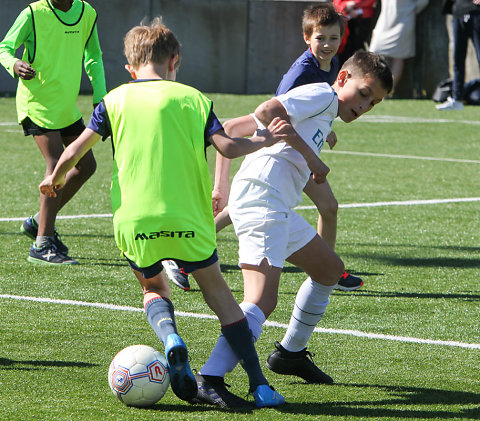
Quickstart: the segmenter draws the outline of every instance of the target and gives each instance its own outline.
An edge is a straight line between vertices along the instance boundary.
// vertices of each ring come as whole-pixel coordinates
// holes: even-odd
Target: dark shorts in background
[[[82,118],[70,125],[64,128],[58,129],[49,129],[43,128],[37,125],[27,116],[21,123],[24,131],[24,136],[35,136],[42,135],[49,132],[55,131],[59,131],[63,137],[69,137],[78,136],[82,133],[85,128],[84,122]]]
[[[189,262],[183,260],[177,259],[164,259],[167,260],[174,260],[180,268],[181,267],[186,273],[190,273],[198,269],[201,269],[210,266],[218,261],[218,255],[216,249],[211,256],[203,261]],[[134,262],[127,258],[126,258],[131,268],[142,273],[143,277],[146,279],[152,278],[158,274],[163,270],[163,266],[161,260],[148,267],[142,268],[138,267]]]

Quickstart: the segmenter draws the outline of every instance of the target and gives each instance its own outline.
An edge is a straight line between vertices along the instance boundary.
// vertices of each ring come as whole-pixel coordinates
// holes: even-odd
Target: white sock
[[[314,329],[323,316],[329,301],[329,297],[335,286],[325,286],[314,281],[309,277],[304,282],[297,293],[294,307],[288,328],[283,339],[282,338],[281,344],[287,351],[296,352],[303,350],[306,346],[309,339]]]
[[[232,349],[223,335],[220,336],[207,361],[198,373],[204,375],[225,377],[225,374],[232,371],[238,363],[239,361]],[[242,302],[240,306],[244,313],[247,319],[249,327],[252,332],[253,338],[256,341],[262,332],[262,325],[266,319],[262,310],[255,304],[247,302]]]

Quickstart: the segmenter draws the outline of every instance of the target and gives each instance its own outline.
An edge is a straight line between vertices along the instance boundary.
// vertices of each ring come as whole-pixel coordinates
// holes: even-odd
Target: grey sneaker
[[[21,233],[25,235],[35,241],[38,234],[38,225],[32,216],[29,216],[23,223],[20,229]],[[67,246],[61,241],[60,236],[56,230],[54,230],[54,243],[60,253],[67,255],[69,250]]]
[[[175,261],[171,260],[163,260],[162,263],[167,275],[172,282],[177,286],[182,289],[186,291],[190,291],[190,285],[188,279],[188,273],[184,272],[183,268],[180,268]]]
[[[60,252],[52,241],[40,248],[37,248],[34,242],[29,253],[29,257],[26,259],[30,262],[48,265],[72,265],[79,264],[79,262],[71,258],[67,255]]]

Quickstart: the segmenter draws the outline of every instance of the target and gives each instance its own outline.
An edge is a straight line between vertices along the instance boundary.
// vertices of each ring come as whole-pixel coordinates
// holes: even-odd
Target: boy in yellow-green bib
[[[97,13],[87,2],[79,0],[41,0],[30,4],[20,13],[0,44],[0,62],[13,77],[19,79],[16,98],[18,119],[26,136],[32,135],[46,162],[45,176],[51,174],[65,147],[78,137],[85,127],[81,114],[76,105],[76,101],[79,94],[82,69],[82,61],[93,88],[93,103],[98,104],[106,93],[105,77],[102,56],[97,33]],[[23,221],[21,232],[34,240],[28,258],[30,262],[54,265],[79,263],[68,255],[68,248],[61,240],[55,228],[55,223],[58,212],[76,193],[95,171],[96,162],[90,150],[68,174],[65,188],[54,198],[41,195],[39,212]],[[21,60],[14,55],[22,44],[25,49]]]
[[[41,192],[53,198],[63,187],[70,171],[101,138],[111,136],[114,157],[111,192],[115,241],[130,265],[143,290],[145,311],[149,322],[158,337],[164,344],[173,392],[181,399],[193,403],[206,401],[203,397],[211,394],[211,390],[191,372],[186,345],[178,334],[168,281],[163,274],[162,260],[173,259],[191,272],[201,289],[206,302],[219,318],[222,334],[248,374],[250,390],[258,408],[282,405],[286,400],[270,386],[262,372],[247,321],[221,274],[216,248],[216,236],[212,208],[210,173],[205,154],[205,148],[212,144],[222,155],[233,158],[270,146],[292,134],[292,126],[277,118],[265,129],[248,139],[228,137],[214,113],[212,102],[197,89],[175,82],[181,48],[173,33],[157,18],[151,24],[134,27],[127,34],[124,41],[127,60],[126,68],[133,80],[109,92],[96,108],[86,129],[62,154],[55,169],[40,185]],[[229,392],[224,385],[216,396],[224,407],[246,407],[254,405]]]

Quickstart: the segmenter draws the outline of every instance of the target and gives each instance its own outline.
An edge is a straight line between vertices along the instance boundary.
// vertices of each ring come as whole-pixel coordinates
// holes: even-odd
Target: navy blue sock
[[[222,326],[222,333],[230,345],[240,362],[242,366],[247,373],[249,378],[250,391],[255,391],[258,385],[269,384],[262,372],[256,350],[254,344],[254,340],[246,318],[245,318],[237,322],[226,326]]]
[[[159,339],[165,344],[166,339],[169,334],[177,333],[177,330],[174,315],[174,308],[173,304],[169,299],[160,297],[149,300],[145,307],[145,311],[149,322]]]

